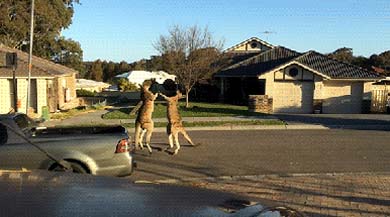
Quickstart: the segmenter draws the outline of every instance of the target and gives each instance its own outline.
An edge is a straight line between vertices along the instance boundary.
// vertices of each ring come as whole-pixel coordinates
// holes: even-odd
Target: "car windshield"
[[[219,208],[232,215],[258,204],[257,211],[299,213],[308,216],[390,216],[390,163],[390,2],[384,0],[362,1],[306,1],[203,0],[187,1],[102,1],[68,0],[47,1],[37,0],[17,1],[5,0],[0,2],[0,175],[5,171],[47,172],[52,176],[66,172],[88,179],[107,177],[117,180],[121,177],[130,183],[192,187],[243,196],[243,200],[233,199]],[[75,182],[76,188],[83,185],[79,182]]]

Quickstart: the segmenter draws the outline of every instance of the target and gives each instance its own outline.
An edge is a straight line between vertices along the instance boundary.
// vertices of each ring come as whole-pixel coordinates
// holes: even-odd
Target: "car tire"
[[[73,173],[88,174],[88,172],[84,167],[84,166],[76,162],[71,162],[67,161],[71,166],[72,167],[72,171]],[[48,169],[51,171],[64,171],[64,168],[58,164],[56,164],[58,163],[54,164]]]

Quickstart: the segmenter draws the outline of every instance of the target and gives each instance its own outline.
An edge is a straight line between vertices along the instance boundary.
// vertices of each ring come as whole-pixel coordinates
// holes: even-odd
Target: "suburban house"
[[[76,81],[75,77],[78,72],[69,68],[35,56],[32,56],[32,64],[30,90],[30,107],[29,111],[37,115],[41,115],[44,107],[47,107],[50,112],[54,112],[60,109],[68,109],[78,106],[78,100],[76,96]],[[17,108],[17,112],[26,112],[27,98],[28,74],[28,54],[19,50],[10,48],[0,44],[0,57],[2,61],[0,61],[0,113],[7,113]],[[5,66],[5,58],[8,53],[16,53],[17,57],[16,62],[18,66],[14,69]],[[15,72],[16,88],[14,89],[13,73]],[[17,105],[15,105],[14,94],[16,94],[16,99]]]
[[[85,90],[93,92],[101,92],[105,89],[111,86],[110,84],[102,82],[94,81],[95,80],[81,79],[76,79],[76,90]]]
[[[128,72],[113,77],[117,80],[123,78],[128,80],[128,81],[137,85],[142,85],[142,83],[146,80],[151,79],[155,79],[158,83],[162,84],[166,79],[170,79],[175,80],[177,76],[169,74],[163,71],[149,71],[136,70]]]
[[[355,66],[332,59],[315,51],[310,51],[302,53],[280,46],[274,46],[257,38],[251,38],[226,50],[227,55],[242,57],[250,55],[249,57],[235,62],[214,75],[219,84],[221,98],[233,103],[240,103],[247,104],[248,100],[255,104],[255,110],[270,113],[311,113],[315,112],[328,113],[361,113],[365,99],[369,99],[371,90],[367,88],[373,82],[381,78],[377,74]]]

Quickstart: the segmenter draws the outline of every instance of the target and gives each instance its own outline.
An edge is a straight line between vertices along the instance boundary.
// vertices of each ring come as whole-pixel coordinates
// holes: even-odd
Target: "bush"
[[[134,91],[139,90],[139,87],[135,84],[131,82],[130,82],[126,79],[123,78],[118,81],[118,88],[122,91]]]
[[[97,95],[97,94],[98,93],[94,92],[88,90],[82,89],[78,89],[80,90],[76,90],[77,97],[93,97]]]

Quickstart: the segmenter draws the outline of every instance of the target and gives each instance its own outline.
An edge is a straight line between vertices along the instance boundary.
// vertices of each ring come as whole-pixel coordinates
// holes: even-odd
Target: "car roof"
[[[0,114],[0,119],[13,119],[15,117],[19,115],[25,115],[22,113],[11,113],[7,114]]]

